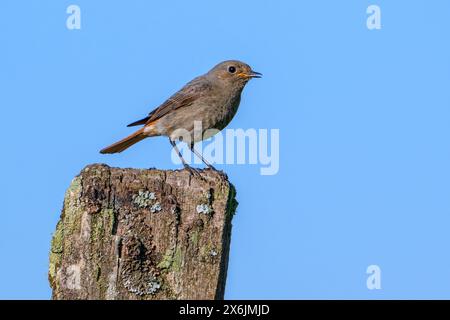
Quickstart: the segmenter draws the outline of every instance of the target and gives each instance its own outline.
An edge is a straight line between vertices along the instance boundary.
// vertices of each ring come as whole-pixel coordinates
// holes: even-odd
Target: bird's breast
[[[212,128],[220,130],[224,129],[232,120],[237,112],[240,102],[240,95],[233,98],[225,100],[222,104],[218,105],[214,109],[211,123],[207,124]]]

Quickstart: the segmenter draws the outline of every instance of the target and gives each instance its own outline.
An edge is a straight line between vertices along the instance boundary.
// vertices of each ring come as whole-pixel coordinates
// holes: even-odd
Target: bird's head
[[[258,72],[253,71],[251,67],[247,64],[243,62],[235,60],[229,60],[220,63],[208,72],[208,75],[218,79],[222,82],[228,83],[243,87],[250,79],[255,78],[261,78],[262,74]]]

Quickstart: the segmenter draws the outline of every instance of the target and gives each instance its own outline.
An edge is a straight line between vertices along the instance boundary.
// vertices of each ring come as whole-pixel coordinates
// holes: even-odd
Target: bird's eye
[[[236,68],[234,66],[230,66],[228,69],[229,72],[231,73],[235,73],[236,72]]]

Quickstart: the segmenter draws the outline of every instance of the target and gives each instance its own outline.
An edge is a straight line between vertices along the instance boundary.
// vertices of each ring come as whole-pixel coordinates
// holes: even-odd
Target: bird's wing
[[[173,95],[157,108],[151,112],[150,112],[148,116],[142,119],[132,123],[127,126],[133,126],[146,124],[157,120],[161,118],[170,112],[178,109],[184,107],[192,105],[197,99],[208,92],[212,88],[209,82],[196,78],[185,86],[179,91]]]

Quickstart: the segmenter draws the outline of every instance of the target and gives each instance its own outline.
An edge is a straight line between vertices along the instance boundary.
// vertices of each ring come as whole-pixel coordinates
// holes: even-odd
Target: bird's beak
[[[254,78],[261,78],[262,76],[262,74],[258,72],[255,71],[251,71],[249,75],[249,77]]]
[[[239,77],[244,78],[261,78],[262,76],[262,74],[258,72],[254,71],[249,71],[251,72],[247,73],[242,72],[238,74]]]

